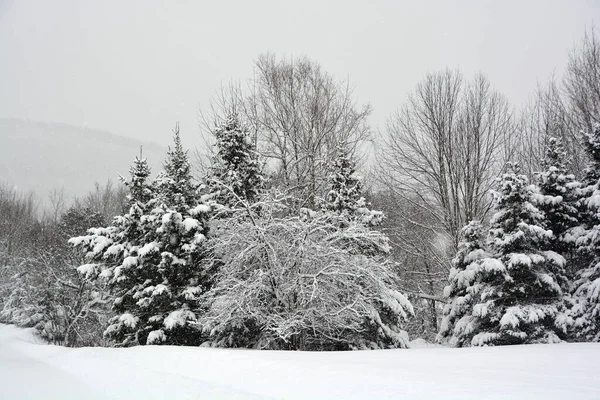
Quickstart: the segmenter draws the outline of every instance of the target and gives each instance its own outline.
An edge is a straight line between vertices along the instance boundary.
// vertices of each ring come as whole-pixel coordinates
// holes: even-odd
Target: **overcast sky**
[[[176,121],[180,121],[185,145],[191,147],[198,145],[197,109],[204,106],[221,84],[251,77],[253,60],[262,52],[269,51],[288,56],[304,54],[320,62],[326,70],[341,78],[350,78],[359,100],[374,106],[372,125],[382,125],[386,117],[400,104],[424,73],[446,67],[458,67],[467,75],[479,70],[487,74],[495,87],[504,93],[517,105],[523,103],[538,81],[544,81],[554,72],[561,74],[567,60],[568,51],[583,35],[585,28],[600,22],[600,0],[408,1],[328,1],[322,0],[280,1],[200,1],[0,0],[0,117],[15,117],[88,126],[121,135],[163,143],[170,142],[170,131]]]

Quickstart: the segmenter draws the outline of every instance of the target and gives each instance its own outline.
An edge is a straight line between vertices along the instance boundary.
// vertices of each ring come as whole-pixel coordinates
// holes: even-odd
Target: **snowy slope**
[[[460,349],[436,348],[358,352],[318,353],[235,350],[175,347],[142,347],[126,349],[85,348],[69,349],[38,343],[30,331],[0,324],[0,399],[258,399],[464,399],[600,399],[600,383],[594,381],[600,370],[600,344],[569,344]]]
[[[46,202],[50,190],[64,187],[70,197],[84,195],[93,188],[95,180],[103,184],[108,180],[118,181],[119,175],[127,175],[131,164],[135,156],[139,155],[140,148],[143,144],[143,153],[152,169],[153,174],[160,172],[165,155],[164,148],[156,144],[139,141],[88,128],[55,123],[46,123],[14,119],[0,118],[0,182],[18,188],[21,192],[34,191],[42,202]],[[164,136],[170,140],[170,132],[166,131]]]

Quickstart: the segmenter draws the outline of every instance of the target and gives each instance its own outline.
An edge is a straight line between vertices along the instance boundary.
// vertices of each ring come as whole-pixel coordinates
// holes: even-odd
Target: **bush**
[[[243,347],[267,349],[308,350],[337,350],[387,348],[407,348],[408,336],[401,328],[402,322],[413,312],[410,302],[397,290],[399,283],[396,275],[383,255],[373,255],[372,248],[379,248],[383,254],[389,248],[386,237],[355,222],[348,222],[341,227],[336,217],[329,214],[316,213],[308,217],[276,217],[269,212],[276,208],[273,204],[258,203],[253,206],[261,210],[260,217],[250,210],[240,211],[230,219],[215,221],[213,238],[208,242],[214,256],[214,265],[217,270],[214,287],[202,297],[208,309],[199,322],[210,339],[207,345],[223,347]],[[369,254],[361,254],[361,248],[369,248]]]

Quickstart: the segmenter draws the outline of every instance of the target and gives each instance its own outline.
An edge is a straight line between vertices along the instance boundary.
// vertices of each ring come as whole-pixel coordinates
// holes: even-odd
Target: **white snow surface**
[[[6,325],[0,325],[0,398],[4,400],[27,399],[326,399],[600,399],[600,386],[595,379],[600,369],[600,344],[584,343],[471,348],[461,349],[423,346],[419,341],[413,349],[345,352],[290,352],[159,346],[149,346],[124,349],[102,348],[87,348],[71,349],[40,343],[31,331]]]

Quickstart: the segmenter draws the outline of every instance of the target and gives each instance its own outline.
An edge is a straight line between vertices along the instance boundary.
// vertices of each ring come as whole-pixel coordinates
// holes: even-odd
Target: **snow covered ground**
[[[225,399],[500,399],[600,399],[600,356],[600,344],[567,344],[458,349],[424,347],[407,350],[318,353],[212,349],[181,347],[141,347],[125,349],[90,348],[70,349],[42,344],[27,330],[0,324],[0,399]]]

